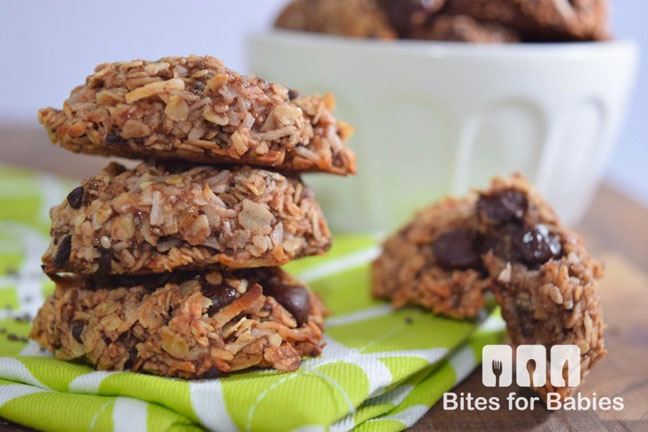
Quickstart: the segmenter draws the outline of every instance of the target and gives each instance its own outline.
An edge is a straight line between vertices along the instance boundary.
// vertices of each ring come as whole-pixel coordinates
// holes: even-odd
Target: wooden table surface
[[[621,411],[548,412],[544,407],[531,411],[445,411],[439,402],[411,429],[415,431],[476,431],[487,430],[510,431],[528,430],[545,431],[565,430],[582,431],[648,431],[648,209],[642,207],[608,186],[603,185],[596,195],[588,212],[577,227],[593,254],[606,263],[606,278],[602,281],[600,291],[607,325],[606,343],[609,353],[590,373],[578,391],[589,396],[595,391],[598,396],[623,397],[625,408]],[[0,161],[7,162],[80,178],[87,176],[97,171],[106,164],[105,159],[72,154],[48,144],[44,133],[36,128],[18,129],[0,128]],[[511,390],[521,395],[531,395],[528,391],[513,386],[506,388],[485,388],[481,382],[481,371],[477,370],[452,391],[487,397],[498,396],[502,401]],[[0,431],[25,431],[29,429],[0,420]]]

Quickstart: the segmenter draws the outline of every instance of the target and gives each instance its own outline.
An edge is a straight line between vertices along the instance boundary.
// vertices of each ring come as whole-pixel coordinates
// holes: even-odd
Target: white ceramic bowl
[[[521,171],[536,185],[567,223],[575,223],[585,211],[599,181],[620,129],[635,76],[638,50],[634,43],[625,41],[588,43],[481,45],[419,41],[386,42],[371,40],[358,40],[283,31],[268,32],[248,38],[248,59],[251,72],[307,93],[333,91],[338,102],[335,115],[355,126],[356,132],[349,143],[358,155],[358,176],[344,179],[321,175],[308,176],[307,180],[314,188],[332,227],[339,230],[390,230],[407,220],[413,211],[447,194],[462,194],[472,188],[485,186],[492,175]]]

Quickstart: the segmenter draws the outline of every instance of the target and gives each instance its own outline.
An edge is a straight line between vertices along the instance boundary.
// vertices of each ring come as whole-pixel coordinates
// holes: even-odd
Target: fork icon
[[[512,384],[512,348],[508,345],[486,345],[482,351],[482,383],[487,387],[506,387]]]
[[[495,386],[498,387],[500,386],[500,379],[499,379],[502,374],[502,362],[498,360],[493,360],[492,363],[492,371],[495,377]]]

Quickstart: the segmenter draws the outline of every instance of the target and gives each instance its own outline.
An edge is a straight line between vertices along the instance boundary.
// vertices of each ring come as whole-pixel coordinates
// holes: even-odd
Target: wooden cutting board
[[[579,228],[595,255],[605,261],[606,273],[599,288],[607,327],[605,338],[608,355],[593,368],[579,389],[583,395],[591,396],[594,391],[599,396],[624,397],[624,409],[620,411],[549,411],[542,406],[532,411],[510,411],[504,408],[497,411],[445,411],[439,402],[413,427],[412,431],[519,431],[523,430],[544,431],[568,430],[573,431],[648,431],[648,210],[633,203],[610,189],[604,188],[599,193],[590,211]],[[513,385],[507,388],[489,388],[482,386],[480,368],[452,391],[470,393],[474,396],[498,397],[502,402],[511,391],[521,395],[533,396],[531,392]]]

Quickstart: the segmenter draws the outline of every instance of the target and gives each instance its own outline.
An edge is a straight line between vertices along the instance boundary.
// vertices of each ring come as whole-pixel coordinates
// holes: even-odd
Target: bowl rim
[[[490,44],[484,44],[449,41],[436,41],[400,39],[390,40],[354,38],[310,32],[281,29],[271,29],[263,32],[255,32],[248,35],[248,42],[269,41],[284,44],[311,46],[321,48],[333,48],[375,50],[385,53],[400,53],[421,54],[434,57],[483,57],[555,56],[584,57],[599,56],[609,54],[617,55],[623,53],[637,56],[639,52],[639,45],[634,39],[617,39],[602,41],[512,43]]]

